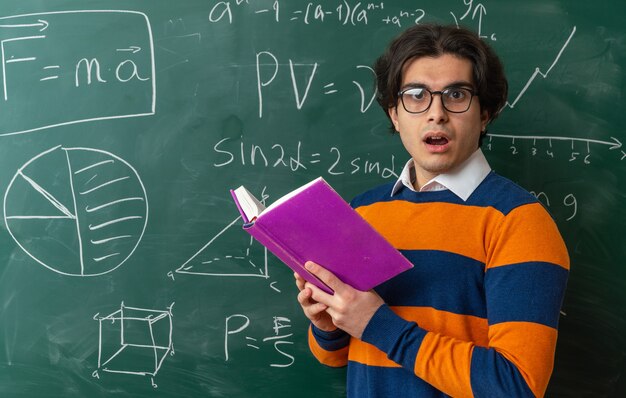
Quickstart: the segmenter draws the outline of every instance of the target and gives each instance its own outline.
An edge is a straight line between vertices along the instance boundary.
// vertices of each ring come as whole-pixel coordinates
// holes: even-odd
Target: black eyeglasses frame
[[[468,111],[472,103],[473,97],[477,96],[475,90],[465,87],[448,87],[443,90],[436,91],[432,91],[427,88],[423,87],[409,87],[405,89],[400,91],[399,91],[397,95],[402,103],[403,108],[409,113],[414,114],[420,114],[425,112],[429,110],[432,105],[434,95],[439,94],[443,108],[448,112],[455,113],[463,113]],[[404,102],[404,94],[408,91],[414,89],[420,89],[424,90],[430,94],[430,101],[428,105],[424,110],[416,112],[408,110]],[[447,92],[453,90],[463,90],[469,92],[470,96],[467,108],[462,111],[456,111],[448,109],[443,99],[443,95]]]

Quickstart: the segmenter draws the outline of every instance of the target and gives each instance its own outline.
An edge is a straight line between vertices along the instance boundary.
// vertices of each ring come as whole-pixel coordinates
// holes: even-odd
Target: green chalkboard
[[[547,395],[553,397],[622,397],[626,395],[626,262],[626,133],[626,26],[626,3],[621,0],[603,1],[415,1],[133,0],[4,0],[0,9],[2,91],[0,99],[0,191],[3,207],[0,231],[0,397],[318,397],[340,397],[345,393],[345,371],[322,367],[309,355],[306,339],[307,323],[296,302],[291,272],[243,233],[227,189],[242,185],[270,201],[321,174],[346,198],[396,177],[407,158],[398,137],[388,134],[386,117],[375,103],[371,64],[392,37],[413,23],[434,22],[467,25],[494,46],[503,59],[510,82],[510,101],[482,146],[494,169],[535,193],[553,214],[571,251],[572,271],[561,320],[555,370]]]

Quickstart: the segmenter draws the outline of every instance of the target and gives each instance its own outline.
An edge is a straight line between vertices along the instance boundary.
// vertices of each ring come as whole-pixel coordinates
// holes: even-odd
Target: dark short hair
[[[437,57],[446,53],[470,60],[473,68],[473,78],[481,109],[487,111],[490,121],[494,120],[505,105],[508,93],[508,84],[502,64],[492,48],[475,33],[468,29],[454,25],[446,26],[430,24],[413,26],[402,33],[391,42],[383,55],[378,58],[374,65],[376,77],[377,95],[377,101],[389,118],[388,109],[396,106],[399,98],[398,94],[401,88],[403,68],[408,61],[421,57]],[[392,124],[391,129],[395,131]]]

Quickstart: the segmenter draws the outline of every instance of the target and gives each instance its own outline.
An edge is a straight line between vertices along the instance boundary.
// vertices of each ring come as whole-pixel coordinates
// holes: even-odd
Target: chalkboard
[[[388,134],[388,121],[373,100],[372,63],[392,37],[408,26],[426,21],[469,26],[495,47],[503,59],[510,83],[510,100],[482,146],[493,168],[533,192],[554,215],[571,254],[572,270],[561,318],[555,370],[547,394],[551,397],[624,397],[626,393],[626,150],[622,144],[626,139],[626,34],[624,1],[404,1],[168,0],[78,1],[4,0],[0,12],[2,87],[0,102],[0,192],[4,203],[0,231],[0,397],[176,397],[339,397],[345,393],[345,370],[322,367],[308,354],[305,319],[295,301],[296,291],[290,271],[244,233],[227,189],[243,185],[270,201],[321,174],[346,198],[396,177],[407,158],[398,137]]]

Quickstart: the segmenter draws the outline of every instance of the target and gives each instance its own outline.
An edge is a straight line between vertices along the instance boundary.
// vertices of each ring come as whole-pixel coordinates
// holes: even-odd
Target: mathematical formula
[[[151,115],[155,113],[156,96],[155,67],[151,26],[146,15],[140,12],[115,10],[83,11],[69,11],[19,15],[0,18],[0,40],[3,101],[0,111],[0,136],[14,135],[81,122]],[[85,49],[84,42],[89,42],[89,48]],[[37,112],[41,109],[48,109],[45,113]],[[49,51],[56,48],[64,51]]]
[[[301,110],[308,96],[313,82],[318,75],[318,71],[319,63],[297,63],[290,59],[288,60],[289,70],[289,75],[291,80],[296,109]],[[256,73],[258,104],[258,112],[259,118],[263,118],[263,105],[265,88],[274,82],[279,72],[279,68],[280,63],[277,57],[272,53],[268,51],[263,51],[256,54]],[[350,93],[351,97],[356,92],[360,100],[359,105],[359,109],[361,113],[365,113],[371,106],[375,98],[376,90],[365,89],[373,86],[374,71],[371,67],[364,65],[356,65],[354,71],[362,70],[366,71],[365,77],[366,81],[351,80],[357,90]],[[331,95],[341,93],[335,82],[326,81],[322,83],[324,95]],[[307,74],[304,87],[298,84],[297,77],[298,73],[303,73]]]
[[[257,16],[263,16],[271,22],[278,23],[284,20],[293,23],[301,23],[307,25],[315,23],[322,24],[334,23],[345,26],[354,26],[378,23],[385,25],[393,25],[400,27],[418,24],[426,18],[428,14],[427,10],[415,6],[405,8],[387,7],[385,2],[359,2],[343,0],[331,5],[320,2],[308,2],[302,5],[276,0],[269,7],[264,4],[253,3],[248,0],[235,0],[214,2],[208,16],[210,22],[234,24],[236,11],[243,9]],[[480,37],[496,41],[496,33],[485,34],[483,24],[488,9],[481,3],[470,0],[461,0],[449,12],[450,22],[458,25],[461,21],[467,24],[470,20],[477,25],[477,30]]]
[[[269,344],[278,356],[277,360],[269,363],[269,367],[284,368],[289,367],[295,362],[295,358],[288,350],[288,346],[295,344],[291,339],[293,334],[290,330],[292,325],[289,318],[281,316],[273,316],[272,325],[273,334],[263,337],[253,337],[248,330],[251,324],[250,318],[242,314],[233,314],[226,318],[224,324],[224,357],[226,362],[233,360],[231,353],[232,346],[236,344],[240,347],[244,346],[250,349],[261,351],[261,344]]]
[[[249,144],[236,140],[225,138],[216,143],[213,148],[214,154],[217,158],[213,166],[219,168],[231,165],[270,168],[284,168],[293,172],[314,169],[318,172],[321,167],[324,173],[334,176],[341,175],[368,174],[375,174],[385,179],[392,178],[398,178],[405,161],[397,162],[393,153],[387,160],[371,159],[364,155],[346,159],[339,148],[334,146],[323,152],[308,152],[301,141],[297,141],[293,154],[288,152],[285,145],[277,143],[264,146],[253,144]]]

